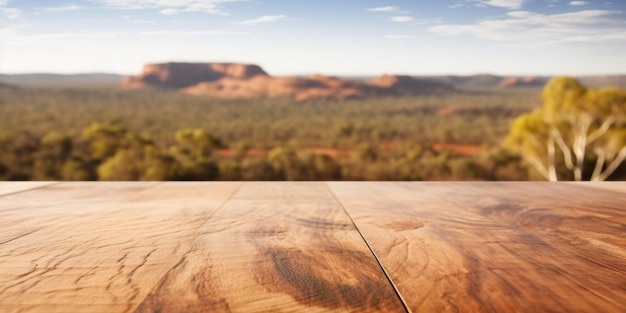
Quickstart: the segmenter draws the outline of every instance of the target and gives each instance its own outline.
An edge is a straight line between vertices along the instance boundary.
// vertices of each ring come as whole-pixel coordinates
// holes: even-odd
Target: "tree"
[[[100,180],[124,180],[128,181],[145,180],[167,180],[175,176],[175,170],[174,161],[170,158],[162,154],[151,144],[143,144],[118,150],[113,156],[108,159],[98,167],[98,175]]]
[[[213,180],[218,177],[219,169],[215,163],[211,158],[211,154],[214,149],[222,146],[220,140],[201,129],[184,129],[176,132],[175,135],[176,145],[170,147],[170,153],[178,164],[177,174],[173,177],[178,180]]]
[[[0,180],[28,180],[31,178],[33,165],[35,161],[35,156],[40,144],[40,140],[29,132],[24,131],[20,132],[4,134],[0,134]]]
[[[99,180],[166,180],[175,176],[176,168],[173,158],[164,154],[156,147],[151,139],[134,133],[116,124],[105,123],[101,124],[95,123],[84,129],[82,139],[88,143],[90,157],[97,164],[97,176]],[[77,157],[65,163],[62,169],[64,177],[83,179],[89,175],[88,164]]]
[[[606,180],[626,158],[626,91],[615,88],[587,88],[574,78],[566,77],[557,77],[547,83],[542,93],[543,106],[530,113],[519,116],[512,124],[511,131],[506,140],[507,146],[515,150],[546,179],[555,181],[564,176],[578,181],[588,179],[595,181]],[[585,166],[594,163],[592,172]]]
[[[62,178],[62,171],[61,169],[65,161],[70,157],[72,150],[72,139],[55,131],[51,131],[41,138],[39,148],[33,168],[32,179],[35,180],[57,180]]]
[[[285,147],[277,147],[269,152],[267,156],[267,161],[272,167],[279,178],[280,179],[290,181],[296,180],[300,180],[301,174],[305,169],[303,165],[298,158],[296,153],[293,149]]]
[[[63,164],[61,170],[61,179],[64,180],[78,181],[85,180],[96,180],[97,178],[96,170],[90,162],[77,157],[66,160]]]

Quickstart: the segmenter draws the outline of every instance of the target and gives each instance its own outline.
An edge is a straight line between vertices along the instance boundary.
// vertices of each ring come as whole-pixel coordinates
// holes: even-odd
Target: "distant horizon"
[[[465,73],[437,73],[393,72],[371,73],[331,73],[327,72],[289,73],[274,73],[269,69],[257,63],[243,62],[230,62],[226,61],[222,62],[180,61],[167,61],[165,62],[150,62],[145,64],[183,63],[225,63],[248,64],[258,65],[271,76],[300,76],[319,75],[343,77],[376,77],[384,75],[402,75],[419,77],[424,76],[463,76],[461,77],[486,75],[502,77],[543,77],[566,76],[578,77],[589,76],[626,76],[626,71],[622,72],[590,73],[507,73],[487,72]],[[126,73],[118,72],[96,71],[72,72],[48,72],[44,71],[38,72],[0,72],[0,75],[65,75],[69,76],[74,75],[83,75],[96,74],[126,76],[135,76],[141,74],[141,67],[138,71]]]
[[[289,76],[316,73],[338,76],[377,76],[385,73],[415,75],[473,75],[485,73],[507,76],[539,76],[568,75],[572,76],[615,75],[626,72],[626,1],[516,0],[443,0],[437,1],[383,0],[292,2],[273,0],[45,0],[20,1],[0,0],[0,73],[14,74],[37,73],[118,73],[122,75],[137,75],[144,64],[181,60],[187,62],[232,60],[237,63],[258,64],[274,76]]]

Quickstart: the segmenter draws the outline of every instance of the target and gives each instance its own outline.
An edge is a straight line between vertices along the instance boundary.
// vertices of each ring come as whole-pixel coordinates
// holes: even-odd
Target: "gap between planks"
[[[197,279],[196,271],[204,273],[200,278],[216,281],[214,285],[204,286],[191,295],[186,309],[250,311],[318,311],[343,308],[349,310],[368,310],[407,312],[402,301],[398,301],[397,294],[369,247],[333,194],[323,182],[311,183],[269,183],[249,182],[242,185],[232,197],[207,220],[204,238],[199,239],[200,250],[207,250],[225,248],[217,257],[207,257],[203,251],[199,256],[210,261],[206,264],[189,262],[173,269],[151,295],[137,308],[136,312],[181,311],[185,306],[170,300]],[[304,244],[303,248],[298,248],[293,240],[282,241],[286,235],[292,237],[301,235],[305,241],[313,239],[328,239],[331,249],[319,251],[317,246]],[[321,213],[320,220],[314,218],[310,225],[298,223],[299,217],[309,219]],[[225,273],[236,275],[226,282],[218,278]],[[270,279],[261,279],[260,272],[275,273]],[[322,265],[317,272],[304,271],[307,267]],[[233,224],[232,221],[241,219],[240,214],[249,215],[243,222]],[[269,229],[287,222],[285,227],[266,233]],[[355,266],[345,268],[344,260],[352,262]],[[258,267],[254,272],[249,269],[251,265]],[[324,278],[330,271],[335,274]],[[239,244],[228,249],[234,242]]]
[[[383,272],[388,281],[392,287],[395,293],[399,299],[403,307],[406,312],[410,313],[412,312],[407,304],[405,300],[390,276],[384,266],[366,238],[359,228],[356,224],[352,217],[346,209],[332,189],[330,187],[326,181],[324,184],[328,190],[332,195],[338,204],[349,219],[353,226],[359,234],[370,251]]]
[[[138,302],[135,306],[130,312],[136,312],[141,305],[161,286],[168,277],[168,274],[177,267],[179,266],[182,261],[182,259],[172,266],[169,270],[165,272],[162,278],[158,280],[156,284],[150,290],[142,300]],[[233,192],[210,214],[200,224],[194,231],[192,235],[196,235],[201,228],[219,211],[230,201],[233,197],[246,183],[244,182],[240,182],[239,186],[237,186]]]

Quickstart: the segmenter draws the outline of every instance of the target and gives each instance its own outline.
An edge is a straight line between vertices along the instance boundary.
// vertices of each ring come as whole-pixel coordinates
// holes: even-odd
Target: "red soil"
[[[434,143],[431,148],[436,151],[448,151],[453,153],[453,154],[466,156],[471,155],[478,153],[483,150],[483,146],[479,145],[471,144],[465,144],[443,143]]]

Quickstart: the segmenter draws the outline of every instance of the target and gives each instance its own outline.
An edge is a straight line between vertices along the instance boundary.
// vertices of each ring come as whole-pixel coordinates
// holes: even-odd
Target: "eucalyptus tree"
[[[219,169],[211,157],[213,150],[222,146],[222,144],[219,139],[201,129],[184,129],[176,131],[175,136],[176,144],[170,147],[169,153],[176,161],[179,167],[175,176],[175,180],[212,180],[217,177]]]
[[[626,90],[614,88],[587,88],[574,78],[568,77],[557,77],[547,83],[542,93],[543,106],[530,113],[521,115],[512,124],[511,130],[506,140],[506,144],[514,149],[545,178],[551,181],[559,180],[559,174],[569,172],[569,176],[577,181],[588,179],[596,181],[605,180],[613,173],[626,158]],[[585,165],[595,163],[592,171],[586,171]]]

